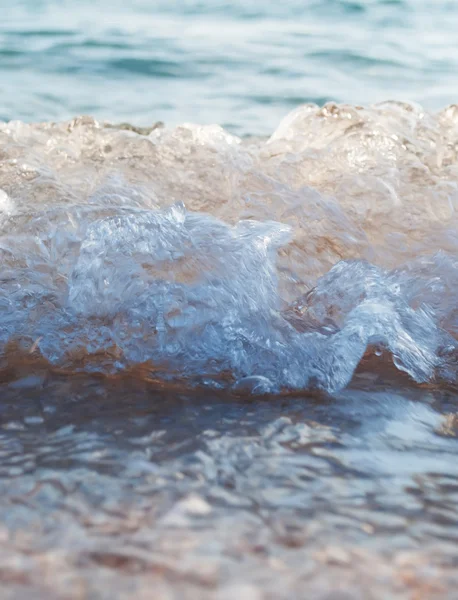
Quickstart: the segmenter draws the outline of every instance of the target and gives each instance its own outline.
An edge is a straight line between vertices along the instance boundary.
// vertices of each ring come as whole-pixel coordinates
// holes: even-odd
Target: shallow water
[[[395,386],[357,378],[352,389],[331,397],[309,396],[244,401],[223,395],[194,396],[155,392],[137,381],[100,384],[99,380],[46,379],[43,375],[2,387],[0,501],[2,546],[0,551],[2,598],[89,598],[137,597],[144,598],[368,598],[456,598],[458,533],[456,443],[456,395],[445,392],[408,389],[401,380]]]
[[[285,118],[270,139],[240,139],[217,127],[183,126],[143,132],[105,127],[87,117],[62,124],[27,125],[18,121],[0,126],[2,154],[1,393],[0,514],[3,522],[0,577],[4,598],[108,598],[117,597],[164,598],[414,598],[454,598],[458,555],[457,472],[456,212],[457,112],[453,106],[433,115],[412,104],[387,103],[364,109],[345,105],[301,106]]]
[[[185,2],[178,12],[170,3],[119,2],[77,3],[26,0],[10,3],[0,27],[1,116],[0,151],[0,598],[268,599],[458,599],[458,473],[457,469],[458,293],[458,109],[454,104],[456,4],[415,1],[319,2]],[[302,104],[332,98],[354,104]],[[368,104],[392,96],[398,101]]]

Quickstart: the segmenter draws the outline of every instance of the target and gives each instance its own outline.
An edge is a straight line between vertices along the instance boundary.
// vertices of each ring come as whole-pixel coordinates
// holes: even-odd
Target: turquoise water
[[[364,104],[390,99],[414,101],[433,111],[455,101],[458,94],[458,55],[457,51],[458,5],[455,1],[438,0],[433,3],[422,0],[253,0],[249,1],[189,0],[180,2],[141,0],[124,1],[116,0],[13,0],[3,9],[0,30],[0,119],[33,121],[65,120],[79,114],[90,114],[100,119],[147,124],[160,120],[172,125],[184,122],[217,123],[237,134],[270,134],[287,112],[300,103],[333,101]]]

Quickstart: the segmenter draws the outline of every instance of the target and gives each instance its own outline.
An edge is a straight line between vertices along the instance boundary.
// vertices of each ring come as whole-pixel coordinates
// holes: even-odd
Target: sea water
[[[270,135],[284,115],[300,103],[333,101],[363,104],[388,100],[414,100],[435,111],[454,101],[457,93],[457,45],[458,11],[454,0],[436,0],[433,4],[424,0],[275,0],[133,0],[126,2],[119,0],[14,0],[3,5],[0,27],[0,69],[1,87],[0,118],[33,121],[63,120],[84,113],[103,120],[128,121],[144,126],[160,120],[172,126],[186,122],[221,125],[238,135],[251,134]]]
[[[288,599],[295,598],[455,598],[458,533],[457,408],[458,356],[458,107],[454,104],[455,34],[458,11],[454,3],[392,2],[195,2],[69,3],[46,1],[9,4],[1,24],[0,173],[0,587],[2,598]]]

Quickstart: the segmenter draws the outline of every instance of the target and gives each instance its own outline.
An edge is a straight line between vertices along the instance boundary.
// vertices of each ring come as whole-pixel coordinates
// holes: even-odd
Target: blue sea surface
[[[416,101],[433,111],[456,101],[458,94],[458,2],[447,0],[289,0],[184,0],[176,3],[169,0],[12,0],[3,7],[0,28],[0,120],[40,121],[64,120],[79,114],[90,114],[101,120],[124,121],[147,125],[160,119],[170,125],[186,122],[217,123],[237,134],[270,134],[284,115],[296,105],[307,102],[323,103],[330,100],[355,104],[366,104],[390,99]]]

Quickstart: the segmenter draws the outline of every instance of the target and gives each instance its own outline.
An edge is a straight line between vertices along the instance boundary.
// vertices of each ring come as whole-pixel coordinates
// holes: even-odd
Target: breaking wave
[[[96,372],[109,376],[132,372],[161,384],[230,388],[239,393],[277,393],[314,388],[334,392],[348,385],[361,362],[376,373],[388,360],[417,383],[455,384],[458,376],[457,334],[458,248],[457,221],[458,191],[458,107],[452,106],[433,116],[414,104],[389,102],[366,108],[336,104],[300,106],[286,117],[270,139],[236,138],[217,126],[184,125],[173,129],[159,127],[149,131],[112,127],[83,116],[68,123],[25,124],[21,122],[0,123],[0,282],[0,366],[5,377],[16,377],[19,371],[43,366],[69,373]]]

